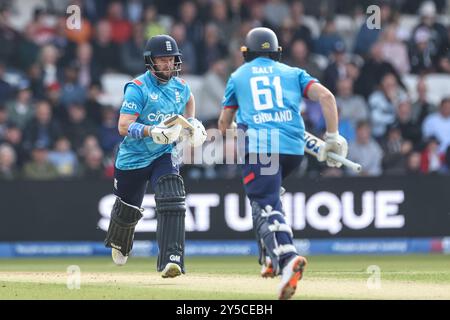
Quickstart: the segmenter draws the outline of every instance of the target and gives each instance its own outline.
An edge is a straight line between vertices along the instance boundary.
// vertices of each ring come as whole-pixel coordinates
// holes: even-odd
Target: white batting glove
[[[190,118],[186,120],[188,120],[194,128],[192,132],[190,132],[190,136],[189,136],[188,140],[191,146],[196,147],[200,146],[206,141],[207,135],[206,131],[202,123],[198,120],[194,118]]]
[[[329,158],[328,159],[327,152],[333,152],[345,158],[347,157],[348,151],[348,144],[345,138],[341,136],[338,132],[330,133],[326,132],[324,136],[324,144],[320,148],[317,159],[321,162],[326,161],[329,167],[336,167],[338,168],[342,166],[342,163]]]
[[[169,127],[165,126],[164,121],[153,127],[149,127],[149,136],[151,136],[152,137],[154,142],[158,144],[171,144],[178,140],[182,128],[183,127],[179,124]]]

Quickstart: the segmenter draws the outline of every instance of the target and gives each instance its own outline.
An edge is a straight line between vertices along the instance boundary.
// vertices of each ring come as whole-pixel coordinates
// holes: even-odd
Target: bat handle
[[[356,172],[361,172],[362,168],[360,164],[354,162],[335,153],[331,152],[328,152],[327,154],[329,158],[330,158],[336,161],[340,162],[345,166],[351,169]]]

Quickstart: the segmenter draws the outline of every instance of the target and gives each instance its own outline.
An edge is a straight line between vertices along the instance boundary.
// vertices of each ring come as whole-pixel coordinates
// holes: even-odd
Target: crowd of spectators
[[[366,176],[442,173],[450,173],[450,89],[437,104],[429,100],[426,78],[430,73],[450,74],[450,26],[439,22],[438,17],[449,9],[447,1],[409,1],[397,0],[378,2],[380,9],[380,28],[369,28],[364,10],[375,1],[199,0],[167,1],[134,0],[126,1],[108,0],[44,1],[34,0],[30,18],[21,27],[14,23],[14,16],[25,2],[1,1],[0,12],[0,179],[37,179],[112,178],[115,152],[122,139],[117,132],[118,105],[113,105],[101,99],[104,94],[103,75],[121,73],[133,77],[145,71],[142,50],[147,38],[157,34],[168,33],[174,37],[183,53],[182,77],[195,82],[198,117],[210,128],[216,127],[227,77],[244,62],[239,49],[247,32],[253,27],[266,26],[276,31],[283,49],[282,62],[304,69],[317,78],[335,94],[340,116],[340,132],[348,139],[350,147],[349,158],[361,163]],[[183,167],[184,174],[198,178],[236,177],[239,173],[235,166],[220,165],[208,166],[197,165]],[[317,135],[324,133],[324,121],[319,105],[305,99],[302,112],[308,130]],[[335,176],[353,174],[341,169],[330,169],[308,157],[297,174]],[[68,30],[66,8],[70,3],[81,7],[81,30]],[[417,75],[417,99],[412,99],[403,80],[409,74]],[[404,13],[417,15],[417,24],[410,30],[404,29],[398,20]],[[344,31],[336,24],[336,14],[349,16],[352,26]]]

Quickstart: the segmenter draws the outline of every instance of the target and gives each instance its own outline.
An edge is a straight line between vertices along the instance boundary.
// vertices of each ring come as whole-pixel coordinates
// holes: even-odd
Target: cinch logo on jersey
[[[159,111],[155,114],[156,113],[149,113],[148,118],[149,121],[154,122],[158,122],[158,123],[162,121],[166,120],[175,115],[176,115],[176,113],[166,114],[164,114]]]
[[[180,263],[181,259],[182,258],[178,255],[170,255],[169,260],[171,261]]]
[[[259,124],[267,122],[287,122],[292,120],[292,114],[291,110],[287,110],[283,111],[279,111],[274,113],[271,113],[261,112],[253,116],[253,121],[257,124]]]
[[[137,105],[133,102],[124,101],[122,105],[122,107],[133,110],[137,110]]]

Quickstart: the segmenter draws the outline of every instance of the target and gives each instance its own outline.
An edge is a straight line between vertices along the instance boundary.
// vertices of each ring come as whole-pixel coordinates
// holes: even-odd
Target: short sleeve
[[[145,103],[143,93],[135,84],[131,83],[125,87],[125,91],[124,98],[120,111],[121,114],[130,114],[139,116],[141,113]]]
[[[186,103],[189,101],[191,93],[191,90],[188,84],[186,83],[185,82],[185,87],[184,92],[185,96],[184,99],[186,100],[183,100],[187,102]]]
[[[238,105],[235,93],[234,83],[232,77],[230,77],[227,83],[222,103],[224,109],[230,108],[237,109]]]
[[[301,90],[303,97],[307,97],[308,90],[313,83],[319,83],[319,81],[315,78],[308,74],[305,70],[299,69],[298,70],[299,72],[298,77]]]

